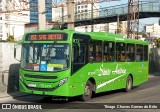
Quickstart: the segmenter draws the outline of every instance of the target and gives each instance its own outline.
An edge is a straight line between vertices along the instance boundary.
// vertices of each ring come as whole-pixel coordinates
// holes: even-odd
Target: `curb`
[[[149,76],[160,76],[160,72],[156,72],[154,73],[150,73]]]

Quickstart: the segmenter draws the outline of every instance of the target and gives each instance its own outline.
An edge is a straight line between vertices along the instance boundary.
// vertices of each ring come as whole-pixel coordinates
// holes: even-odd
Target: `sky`
[[[156,23],[154,24],[158,23],[158,22],[160,18],[151,17],[151,18],[140,19],[139,21],[140,25],[139,24],[140,30],[143,30],[144,25],[147,24],[152,24]],[[105,2],[104,2],[100,4],[102,8],[103,7],[107,7],[119,5],[123,4],[127,4],[128,2],[128,0],[119,0],[119,1]],[[160,0],[139,0],[142,1],[159,1],[160,3]]]

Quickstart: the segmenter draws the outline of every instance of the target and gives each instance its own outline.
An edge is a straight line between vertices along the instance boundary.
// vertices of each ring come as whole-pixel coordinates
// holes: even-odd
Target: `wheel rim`
[[[87,86],[85,88],[85,96],[89,96],[91,93],[90,88],[91,87]]]
[[[127,83],[128,87],[128,90],[130,90],[132,86],[131,78],[130,80],[129,78]]]

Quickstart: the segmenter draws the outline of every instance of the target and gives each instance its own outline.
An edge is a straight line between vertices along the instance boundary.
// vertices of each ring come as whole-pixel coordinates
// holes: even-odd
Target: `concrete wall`
[[[7,91],[8,87],[8,83],[10,80],[9,81],[9,76],[8,72],[9,74],[9,69],[11,64],[19,64],[19,60],[18,62],[15,58],[14,60],[14,43],[0,43],[0,94]],[[21,45],[18,49],[17,47],[17,56],[19,57],[16,57],[20,59],[21,49]]]

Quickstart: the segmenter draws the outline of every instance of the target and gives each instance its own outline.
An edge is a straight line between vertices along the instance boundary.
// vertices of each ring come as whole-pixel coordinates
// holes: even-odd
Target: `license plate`
[[[28,87],[36,87],[36,84],[28,84]]]

